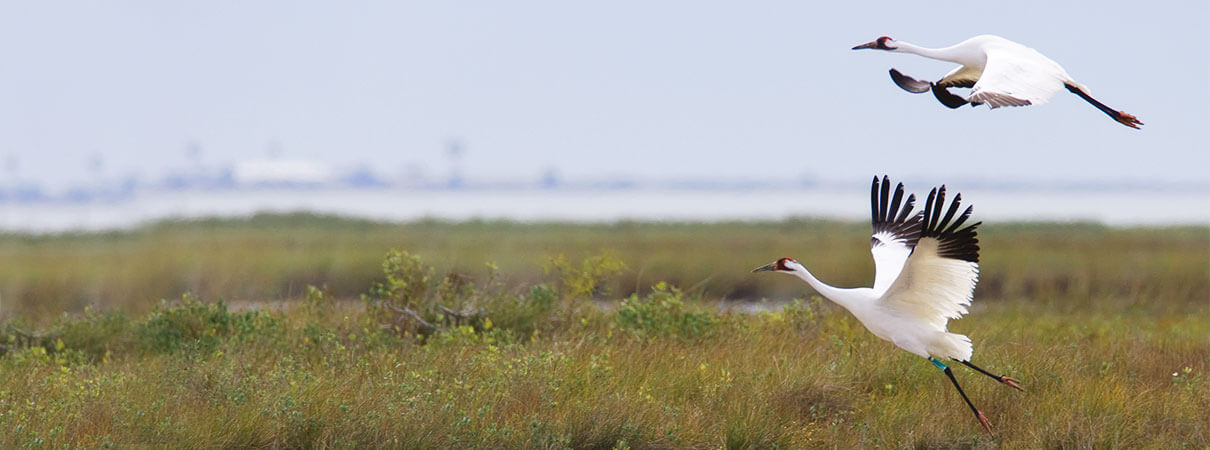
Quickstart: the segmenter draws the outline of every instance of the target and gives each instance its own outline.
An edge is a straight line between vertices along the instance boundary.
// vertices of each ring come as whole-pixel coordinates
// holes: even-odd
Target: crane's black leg
[[[1077,95],[1120,123],[1126,126],[1138,129],[1140,125],[1144,124],[1134,116],[1121,111],[1115,110],[1100,102],[1094,99],[1080,87],[1069,83],[1065,83],[1065,87],[1071,92]]]
[[[1003,375],[995,375],[975,365],[968,361],[959,361],[955,359],[955,360],[975,370],[1017,390],[1024,392],[1025,390],[1019,385],[1020,381],[1014,378]]]
[[[942,363],[930,357],[929,359],[933,364],[942,369],[947,376],[958,391],[962,398],[970,408],[987,432],[989,434],[993,434],[988,420],[971,402],[958,383],[952,373],[951,369]]]

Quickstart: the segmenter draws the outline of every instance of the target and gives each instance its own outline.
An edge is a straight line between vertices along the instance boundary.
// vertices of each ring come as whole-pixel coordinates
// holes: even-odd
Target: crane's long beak
[[[768,271],[772,271],[776,270],[776,263],[771,263],[766,265],[756,268],[752,270],[753,273],[757,272]]]
[[[852,48],[852,50],[867,49],[874,49],[878,48],[878,43],[877,41],[874,41],[867,43],[856,46]]]

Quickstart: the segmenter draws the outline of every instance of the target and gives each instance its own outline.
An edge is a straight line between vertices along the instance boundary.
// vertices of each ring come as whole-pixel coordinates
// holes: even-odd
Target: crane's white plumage
[[[899,276],[909,256],[912,252],[912,247],[903,238],[897,238],[888,232],[879,232],[874,234],[873,238],[876,242],[872,245],[871,250],[875,265],[875,277],[873,288],[874,294],[881,295],[885,292]]]
[[[1038,105],[1046,103],[1058,92],[1065,88],[1088,102],[1122,124],[1137,129],[1142,123],[1135,116],[1110,108],[1092,98],[1087,88],[1073,80],[1059,64],[1030,47],[993,35],[979,35],[952,46],[936,49],[921,47],[907,42],[897,41],[885,36],[869,43],[857,46],[852,49],[874,49],[911,54],[961,64],[936,82],[923,82],[904,75],[892,68],[892,78],[901,88],[914,93],[922,93],[931,89],[939,101],[953,109],[969,103],[973,106],[985,104],[991,107]],[[947,91],[952,87],[972,87],[971,96],[963,98]]]
[[[895,191],[893,199],[889,195],[890,183],[882,183],[880,189],[876,177],[871,190],[871,212],[873,231],[871,239],[871,252],[875,265],[875,278],[873,286],[874,295],[882,295],[898,277],[917,243],[920,237],[920,216],[911,214],[915,201],[915,196],[910,194],[904,202],[902,185]]]
[[[997,376],[970,363],[972,344],[968,336],[947,332],[947,322],[967,313],[979,275],[978,257],[979,249],[976,229],[980,223],[963,226],[973,212],[970,206],[959,214],[961,196],[956,194],[946,209],[945,186],[932,189],[921,212],[913,214],[915,195],[909,195],[905,201],[903,185],[897,184],[892,197],[889,178],[874,177],[871,189],[872,238],[871,249],[876,271],[872,288],[836,288],[819,281],[799,262],[786,257],[753,271],[776,271],[795,275],[808,283],[820,294],[850,311],[873,334],[907,351],[928,359],[944,371],[989,434],[991,429],[986,417],[972,405],[946,365],[937,359],[954,359],[1017,390],[1023,390],[1015,379],[1002,375]]]
[[[916,247],[899,276],[880,300],[895,316],[909,318],[915,321],[911,327],[920,328],[906,337],[892,337],[892,341],[912,353],[925,357],[934,356],[966,361],[971,358],[973,351],[970,339],[966,336],[947,332],[948,319],[956,319],[967,313],[978,276],[978,264],[938,256],[938,241],[933,238],[924,238]]]
[[[1075,83],[1061,66],[1033,49],[1001,38],[997,38],[983,46],[986,64],[973,87],[969,101],[977,103],[985,103],[990,107],[1036,105],[1047,103],[1058,92],[1063,89],[1064,83]]]
[[[876,270],[873,288],[844,289],[832,287],[822,283],[796,261],[784,258],[764,269],[788,272],[800,277],[817,289],[822,295],[845,307],[874,334],[908,351],[923,357],[951,358],[964,361],[970,359],[972,351],[969,338],[947,332],[946,323],[966,313],[978,278],[978,243],[975,230],[978,223],[959,229],[972,212],[970,208],[955,217],[960,204],[960,196],[956,196],[943,218],[941,213],[945,205],[945,186],[932,190],[922,212],[913,214],[914,194],[903,201],[903,184],[897,185],[892,198],[889,179],[874,178],[871,190],[872,233],[871,250]]]
[[[925,238],[920,241],[906,262],[904,269],[881,299],[885,304],[920,320],[938,331],[945,331],[948,319],[958,319],[967,312],[978,277],[978,263],[938,256],[939,241],[934,238]]]

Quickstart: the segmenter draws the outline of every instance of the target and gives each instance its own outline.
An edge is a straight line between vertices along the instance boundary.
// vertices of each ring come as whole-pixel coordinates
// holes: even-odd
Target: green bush
[[[223,302],[213,303],[204,303],[185,294],[180,304],[172,305],[164,300],[140,326],[139,331],[140,341],[149,348],[159,351],[170,353],[187,346],[212,347],[218,343],[221,337],[231,333],[231,316]]]
[[[796,299],[791,303],[784,306],[781,312],[786,322],[795,327],[801,329],[817,326],[818,310],[822,301],[819,296],[813,296],[808,302],[801,299]]]
[[[362,297],[367,302],[368,317],[378,325],[385,326],[401,334],[426,335],[436,331],[434,324],[440,322],[440,311],[431,295],[432,287],[433,268],[423,263],[419,257],[402,250],[390,249],[381,265],[385,281],[372,283],[368,294]],[[400,311],[409,311],[406,315]]]
[[[322,287],[318,287],[308,284],[306,287],[306,294],[304,300],[305,310],[310,318],[316,319],[321,318],[333,311],[334,304],[328,293],[326,286]]]
[[[486,322],[497,329],[510,330],[517,336],[528,336],[541,329],[548,329],[555,325],[552,321],[552,314],[558,304],[558,295],[554,288],[547,284],[531,285],[528,292],[522,295],[497,295],[487,298],[482,307],[481,313]]]
[[[163,301],[137,328],[138,341],[144,346],[155,351],[171,353],[185,349],[212,350],[225,338],[233,336],[249,338],[270,338],[281,333],[282,327],[278,319],[263,311],[251,311],[240,313],[231,313],[222,301],[211,303],[201,301],[185,294],[180,303],[174,304]]]
[[[87,310],[83,317],[70,319],[64,319],[47,334],[49,342],[60,341],[64,348],[78,350],[83,353],[85,357],[92,361],[103,359],[109,353],[126,349],[133,344],[131,333],[132,321],[124,314],[113,312],[97,314]]]
[[[384,281],[373,283],[368,293],[364,295],[372,327],[391,330],[397,334],[425,338],[434,334],[466,327],[479,331],[491,330],[504,336],[529,336],[537,331],[566,325],[573,322],[585,299],[604,294],[601,285],[602,277],[613,276],[625,266],[621,261],[609,255],[588,257],[576,266],[561,256],[553,258],[546,265],[547,273],[555,273],[557,284],[541,283],[530,285],[523,293],[495,281],[495,265],[488,263],[489,273],[487,281],[478,285],[472,277],[452,270],[438,281],[434,281],[434,270],[417,256],[406,251],[393,249],[389,251],[382,265]],[[308,304],[316,303],[322,296],[322,291],[309,291]]]
[[[562,255],[550,259],[544,266],[544,271],[548,274],[555,273],[559,281],[559,292],[563,298],[579,299],[599,297],[608,294],[602,290],[602,281],[615,276],[625,269],[625,263],[612,254],[606,254],[585,258],[577,268]]]
[[[674,336],[689,338],[698,338],[712,334],[721,321],[719,317],[707,311],[686,311],[682,290],[663,282],[659,282],[653,288],[651,293],[641,298],[636,294],[622,301],[616,315],[618,325],[623,330],[637,337]]]

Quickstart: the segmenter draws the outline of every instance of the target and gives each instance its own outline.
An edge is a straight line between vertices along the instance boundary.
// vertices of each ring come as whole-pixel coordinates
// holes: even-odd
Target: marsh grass
[[[601,278],[593,290],[607,300],[617,300],[664,280],[701,299],[791,299],[804,291],[796,280],[751,276],[750,269],[784,256],[802,261],[824,280],[836,286],[870,285],[874,269],[868,251],[868,224],[807,220],[775,222],[583,224],[425,221],[402,224],[381,223],[303,214],[261,215],[243,219],[168,222],[132,231],[55,235],[0,235],[0,317],[47,324],[61,313],[110,308],[136,314],[148,313],[162,299],[188,294],[233,305],[295,300],[305,296],[307,285],[321,286],[336,299],[356,299],[381,277],[381,265],[387,249],[402,248],[434,265],[436,277],[455,272],[481,281],[494,266],[501,280],[520,286],[551,280],[552,261],[562,255],[568,265],[605,254],[626,264],[624,270]],[[988,224],[981,229],[982,275],[976,296],[984,303],[1016,298],[1045,303],[1051,308],[1084,309],[1109,302],[1121,307],[1178,308],[1192,298],[1206,302],[1210,288],[1210,234],[1205,227],[1110,228],[1092,224],[1009,224]]]
[[[555,225],[423,224],[397,226],[284,216],[229,222],[174,224],[128,233],[80,236],[4,237],[4,279],[25,287],[6,292],[5,353],[0,359],[0,447],[196,446],[201,447],[608,448],[811,448],[816,447],[1007,448],[1201,448],[1210,445],[1210,320],[1209,254],[1205,229],[1125,230],[1086,226],[1010,225],[985,231],[983,285],[971,314],[950,326],[974,339],[976,364],[1021,379],[1028,392],[1016,392],[960,366],[954,370],[972,400],[989,416],[997,435],[986,436],[944,376],[926,362],[874,337],[844,310],[818,298],[799,300],[773,311],[739,315],[716,307],[720,293],[808,292],[788,277],[755,278],[745,272],[794,248],[810,249],[822,278],[861,281],[869,274],[862,227],[836,223]],[[78,290],[94,294],[74,314],[46,313],[38,302]],[[316,260],[353,261],[380,243],[358,287],[339,288],[361,263],[311,268]],[[287,285],[291,294],[269,289],[286,302],[232,306],[268,280]],[[186,284],[219,296],[173,293],[170,300],[122,299],[117,294],[186,288]],[[386,305],[410,309],[435,327],[422,330]],[[757,232],[772,228],[813,242],[793,244]],[[142,270],[174,279],[227,281],[161,284]],[[417,242],[405,251],[387,252],[389,240]],[[64,281],[49,294],[28,288],[55,282]]]
[[[1100,318],[1087,314],[1040,317],[1031,309],[1003,303],[981,313],[977,322],[996,331],[975,333],[979,361],[989,369],[1020,377],[1030,391],[1020,394],[964,369],[957,372],[971,397],[990,416],[998,435],[986,437],[942,375],[922,360],[875,339],[843,311],[813,301],[811,318],[792,309],[755,315],[713,314],[718,326],[709,334],[646,336],[624,332],[627,321],[619,313],[587,308],[575,323],[522,338],[499,328],[451,327],[421,339],[381,331],[354,308],[316,316],[299,306],[275,311],[229,311],[218,305],[187,302],[168,305],[136,321],[95,314],[65,321],[47,331],[47,345],[17,349],[0,361],[0,445],[85,446],[195,443],[200,446],[322,446],[609,448],[691,447],[786,448],[842,446],[1127,448],[1205,446],[1210,436],[1204,413],[1210,405],[1207,380],[1210,328],[1201,317]],[[1133,330],[1129,336],[1104,335],[1104,330]],[[186,333],[165,333],[170,322]],[[162,345],[164,333],[178,344]]]

